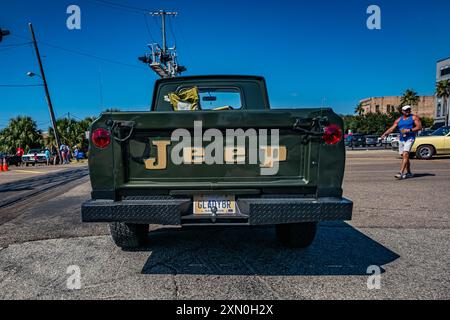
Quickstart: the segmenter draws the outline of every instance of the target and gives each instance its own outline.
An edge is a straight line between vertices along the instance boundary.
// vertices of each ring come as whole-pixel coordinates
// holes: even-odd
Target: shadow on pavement
[[[268,227],[219,228],[163,229],[149,233],[149,247],[139,250],[151,252],[141,272],[147,274],[247,275],[282,276],[309,275],[367,275],[367,267],[373,265],[381,266],[397,260],[400,256],[344,222],[322,224],[318,231],[313,245],[306,249],[301,250],[284,248],[276,240],[274,228]]]
[[[410,179],[425,177],[427,177],[432,176],[432,177],[436,176],[436,174],[426,173],[414,173],[414,176],[411,178]]]

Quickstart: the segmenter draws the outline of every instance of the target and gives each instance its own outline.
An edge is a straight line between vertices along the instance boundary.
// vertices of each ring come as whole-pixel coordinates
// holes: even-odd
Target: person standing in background
[[[71,158],[71,151],[69,146],[67,145],[65,146],[66,158],[66,164],[70,164]]]
[[[51,165],[50,164],[50,160],[51,156],[50,150],[47,148],[49,147],[47,147],[44,152],[46,160],[47,166]]]
[[[77,162],[79,162],[79,151],[77,147],[78,146],[74,146],[74,156]]]
[[[61,144],[60,147],[60,153],[62,158],[60,163],[62,164],[66,164],[66,146],[63,144]]]
[[[19,146],[16,150],[16,156],[22,157],[24,154],[24,149],[20,147]]]

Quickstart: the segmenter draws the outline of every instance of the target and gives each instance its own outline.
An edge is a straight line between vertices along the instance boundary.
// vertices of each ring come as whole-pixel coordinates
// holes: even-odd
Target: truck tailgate
[[[322,141],[320,134],[312,135],[306,132],[311,129],[307,123],[313,123],[314,119],[326,117],[332,119],[340,119],[331,111],[316,109],[286,109],[281,110],[255,111],[241,111],[237,110],[216,112],[212,111],[180,112],[122,112],[104,113],[94,126],[101,126],[105,123],[133,123],[134,128],[125,141],[113,140],[112,149],[114,160],[114,184],[116,189],[176,189],[183,190],[200,189],[205,190],[250,188],[254,189],[288,187],[316,187],[318,180],[318,166]],[[216,129],[223,134],[223,147],[226,147],[227,129],[241,129],[247,133],[245,148],[245,163],[225,163],[208,164],[204,162],[175,164],[170,155],[178,143],[170,140],[174,130],[184,129],[190,132],[193,138],[195,134],[194,123],[201,120],[202,134],[209,129]],[[276,174],[264,175],[261,170],[262,162],[250,163],[248,158],[251,138],[256,134],[259,142],[261,129],[267,129],[267,144],[270,145],[273,132],[278,131],[280,148],[285,148],[285,158],[281,155]],[[305,124],[305,129],[300,131],[292,129],[297,120]],[[211,141],[203,141],[200,147],[207,148]],[[121,134],[126,137],[127,130]],[[158,148],[161,143],[164,147]],[[164,163],[164,152],[166,157]]]

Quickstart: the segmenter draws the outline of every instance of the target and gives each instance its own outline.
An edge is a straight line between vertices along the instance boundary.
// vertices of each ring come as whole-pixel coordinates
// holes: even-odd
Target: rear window
[[[241,93],[239,89],[235,88],[199,88],[200,108],[202,110],[212,110],[224,108],[233,109],[242,109]]]

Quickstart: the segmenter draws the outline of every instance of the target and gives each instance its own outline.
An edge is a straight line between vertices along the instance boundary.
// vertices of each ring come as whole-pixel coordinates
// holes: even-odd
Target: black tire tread
[[[316,234],[317,228],[317,222],[305,222],[307,223],[302,223],[286,224],[276,225],[276,231],[277,237],[281,244],[287,247],[294,248],[305,248],[311,245],[314,240]]]
[[[134,224],[130,224],[118,222],[110,223],[110,232],[113,240],[115,244],[123,249],[132,249],[137,248],[145,244],[147,239],[148,233],[148,225]]]

